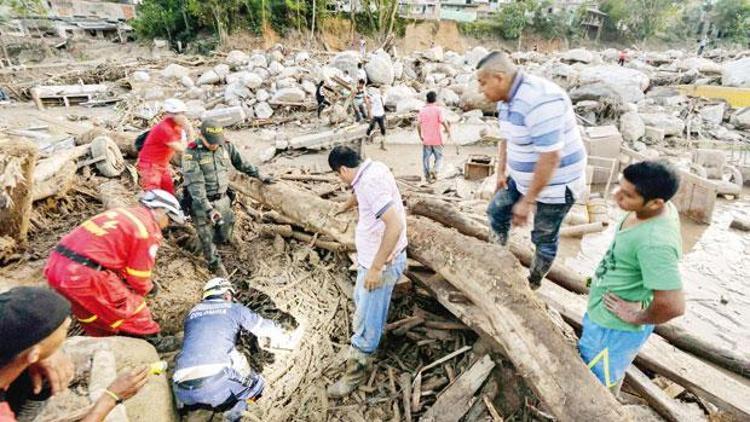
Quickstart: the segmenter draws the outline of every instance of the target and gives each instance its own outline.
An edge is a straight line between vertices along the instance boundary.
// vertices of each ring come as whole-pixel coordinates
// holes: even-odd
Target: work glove
[[[221,224],[222,220],[222,216],[220,212],[215,209],[213,209],[209,211],[208,216],[211,223],[215,225],[217,224]]]
[[[276,182],[272,176],[260,176],[259,178],[263,184],[272,184]]]
[[[300,325],[294,331],[283,333],[285,334],[269,337],[268,347],[271,349],[293,350],[297,347],[301,340],[304,333],[304,328]]]

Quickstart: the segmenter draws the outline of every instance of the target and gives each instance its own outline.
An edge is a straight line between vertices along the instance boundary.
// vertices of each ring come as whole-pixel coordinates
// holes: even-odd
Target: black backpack
[[[142,149],[144,145],[145,141],[148,136],[151,130],[147,130],[142,133],[135,138],[134,144],[137,151],[140,152]]]

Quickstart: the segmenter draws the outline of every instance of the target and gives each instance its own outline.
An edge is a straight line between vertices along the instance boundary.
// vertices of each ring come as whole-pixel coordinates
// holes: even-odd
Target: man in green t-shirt
[[[633,164],[624,169],[620,185],[614,196],[619,207],[628,212],[619,225],[614,239],[592,278],[587,310],[583,320],[583,331],[578,348],[583,359],[603,384],[617,392],[627,369],[657,324],[662,324],[684,313],[685,305],[678,264],[682,254],[680,227],[677,210],[669,201],[678,190],[679,178],[676,172],[669,164],[659,161],[646,161]]]

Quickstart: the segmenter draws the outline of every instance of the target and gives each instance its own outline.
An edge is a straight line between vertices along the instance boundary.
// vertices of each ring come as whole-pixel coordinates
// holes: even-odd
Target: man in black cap
[[[56,394],[66,389],[74,374],[73,362],[63,353],[61,348],[71,322],[70,316],[71,310],[69,302],[59,294],[50,289],[34,287],[17,287],[0,294],[0,368],[0,422],[15,422],[15,414],[27,400],[43,400],[50,394]],[[116,405],[133,396],[147,382],[148,366],[120,376],[106,389],[84,421],[102,421]],[[44,394],[43,390],[44,378],[50,386]]]
[[[210,271],[218,277],[228,277],[214,242],[215,237],[220,243],[229,243],[231,237],[235,219],[231,207],[233,194],[229,189],[228,173],[231,165],[237,170],[268,184],[274,182],[271,177],[261,175],[258,169],[242,156],[237,148],[225,139],[223,127],[215,121],[207,120],[202,123],[198,140],[191,142],[182,157],[182,172],[185,178],[186,194],[189,198],[192,219],[195,224],[204,254]]]

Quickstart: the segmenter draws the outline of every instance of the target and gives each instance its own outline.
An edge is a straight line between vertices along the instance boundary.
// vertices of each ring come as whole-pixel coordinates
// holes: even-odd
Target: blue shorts
[[[592,321],[586,312],[583,319],[583,330],[578,346],[581,357],[602,383],[609,388],[615,387],[624,377],[626,371],[654,329],[654,325],[644,325],[643,330],[636,332],[605,328]]]

